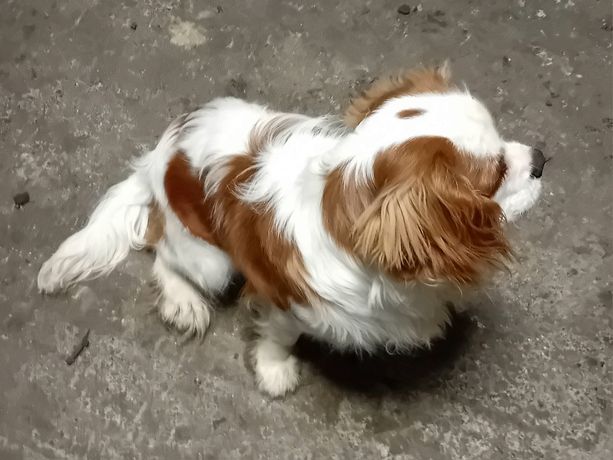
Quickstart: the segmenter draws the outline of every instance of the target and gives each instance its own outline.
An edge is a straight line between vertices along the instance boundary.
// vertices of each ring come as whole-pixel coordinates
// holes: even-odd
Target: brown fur
[[[237,268],[246,278],[245,292],[250,295],[265,299],[280,308],[287,309],[291,302],[307,304],[315,297],[307,282],[301,254],[296,247],[276,230],[272,212],[268,210],[265,203],[256,206],[244,203],[236,195],[237,189],[249,181],[257,171],[256,159],[267,142],[283,131],[284,123],[273,123],[254,132],[249,143],[250,150],[247,154],[234,156],[225,166],[225,174],[214,193],[205,197],[203,183],[206,177],[199,178],[189,165],[187,157],[179,151],[169,163],[165,178],[165,188],[170,206],[187,230],[195,236],[219,247],[229,254]]]
[[[250,180],[255,173],[255,158],[251,156],[237,156],[229,163],[229,171],[219,190],[227,190],[216,195],[224,214],[220,231],[224,239],[223,249],[230,254],[237,267],[247,280],[246,293],[269,300],[279,308],[288,309],[291,301],[307,304],[312,292],[305,280],[305,272],[301,255],[296,247],[276,231],[273,213],[263,204],[255,208],[242,202],[232,193],[227,193]]]
[[[266,146],[301,120],[304,118],[302,116],[293,114],[289,115],[284,115],[276,116],[264,123],[258,123],[253,129],[248,141],[248,152],[253,156],[260,154]]]
[[[212,244],[218,245],[217,237],[213,224],[211,203],[206,203],[203,185],[196,172],[191,166],[188,158],[183,152],[179,151],[169,161],[164,178],[164,185],[170,207],[185,227],[191,234]]]
[[[340,246],[350,253],[354,252],[355,244],[353,233],[354,226],[364,211],[374,199],[375,191],[372,184],[362,184],[345,176],[345,167],[341,166],[335,169],[327,176],[322,198],[322,209],[324,226]]]
[[[405,118],[403,119],[415,117],[423,114],[424,112],[423,110],[417,109],[407,109],[399,112],[397,115],[400,118]]]
[[[501,266],[510,255],[510,249],[502,230],[503,213],[501,209],[491,198],[500,184],[505,171],[504,163],[499,157],[483,159],[474,158],[459,151],[445,138],[423,137],[386,150],[380,153],[374,163],[374,178],[371,184],[349,185],[342,176],[342,167],[335,171],[328,177],[323,199],[324,222],[328,230],[340,245],[365,262],[377,266],[398,279],[430,282],[448,281],[460,284],[477,283],[488,268]]]
[[[356,127],[361,121],[379,108],[383,103],[392,98],[410,94],[429,93],[441,93],[448,92],[452,87],[448,70],[446,65],[440,68],[427,68],[405,72],[399,75],[377,80],[359,97],[353,100],[345,114],[345,123],[350,127]]]

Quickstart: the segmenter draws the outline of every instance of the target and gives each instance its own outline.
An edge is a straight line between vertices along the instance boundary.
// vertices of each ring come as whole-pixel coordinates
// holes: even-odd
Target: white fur
[[[163,321],[189,336],[196,335],[201,337],[208,327],[210,320],[210,311],[201,294],[183,277],[169,267],[162,257],[157,256],[153,267],[154,276],[157,280],[161,290],[159,312]]]
[[[65,288],[77,282],[106,274],[127,256],[130,248],[139,249],[143,246],[148,217],[148,204],[151,200],[152,196],[141,175],[137,172],[124,181],[109,189],[92,215],[84,228],[63,242],[51,258],[44,263],[38,275],[38,287],[43,292],[51,293]]]
[[[255,322],[258,336],[255,342],[251,354],[257,384],[260,390],[274,397],[282,396],[294,390],[298,384],[300,373],[298,360],[291,353],[291,348],[300,336],[301,331],[291,315],[276,309],[265,309],[261,311],[262,317]]]
[[[477,156],[499,155],[504,145],[495,127],[492,117],[484,106],[467,92],[453,92],[455,93],[410,95],[394,98],[385,102],[380,108],[361,122],[356,128],[354,133],[347,136],[339,147],[324,157],[324,161],[330,165],[346,162],[349,167],[346,173],[355,174],[366,179],[370,177],[377,152],[387,147],[400,144],[414,138],[426,136],[435,136],[447,138],[458,148]],[[403,119],[397,115],[403,110],[421,110],[424,114]]]
[[[154,197],[151,185],[151,165],[160,169],[164,168],[177,136],[179,120],[175,120],[164,133],[155,149],[135,162],[133,174],[125,180],[109,189],[92,214],[86,226],[63,242],[53,255],[43,265],[38,275],[38,287],[41,292],[52,293],[66,288],[75,283],[107,274],[115,268],[127,255],[130,249],[141,249],[145,243],[144,239],[148,221],[149,205]]]
[[[495,198],[502,208],[508,221],[513,221],[535,204],[540,195],[542,186],[541,181],[530,177],[531,167],[531,150],[528,146],[515,142],[508,142],[505,146],[505,158],[508,168],[507,175],[505,180],[497,192]]]
[[[217,99],[171,125],[156,149],[141,159],[135,174],[141,187],[134,190],[139,211],[152,196],[164,210],[166,221],[165,238],[159,243],[155,271],[165,296],[160,311],[163,317],[183,330],[204,331],[209,322],[209,311],[200,294],[182,278],[188,278],[207,295],[218,293],[225,288],[233,271],[232,262],[225,253],[188,233],[167,205],[163,179],[168,161],[177,150],[183,151],[196,169],[207,172],[205,190],[209,192],[218,188],[228,160],[247,151],[249,134],[261,124],[281,116],[290,121],[284,133],[268,144],[259,158],[254,178],[236,193],[247,203],[266,203],[273,212],[278,229],[298,247],[304,261],[308,282],[321,300],[313,305],[292,305],[288,312],[265,307],[257,324],[259,336],[252,354],[258,387],[272,396],[280,396],[296,387],[299,376],[298,363],[289,351],[301,333],[305,333],[327,341],[337,347],[371,350],[383,344],[391,351],[429,344],[432,339],[441,335],[449,318],[446,303],[460,294],[448,286],[398,282],[356,261],[333,241],[323,226],[321,203],[326,176],[334,167],[347,163],[347,174],[359,179],[369,179],[377,153],[387,147],[421,136],[441,136],[450,139],[456,146],[476,156],[504,154],[509,167],[508,176],[495,198],[511,218],[533,205],[540,193],[540,181],[530,178],[530,149],[520,144],[505,143],[497,133],[492,119],[485,107],[467,92],[450,93],[399,97],[386,102],[352,132],[347,132],[330,119],[278,114],[260,106],[231,98]],[[64,249],[79,233],[67,240],[41,270],[39,285],[43,290],[106,271],[118,261],[119,257],[103,257],[103,264],[92,262],[115,249],[123,259],[128,242],[137,248],[141,242],[146,222],[129,214],[132,192],[127,187],[120,197],[110,223],[97,220],[98,209],[84,232],[93,225],[97,234],[121,235],[109,240],[93,238],[82,239],[78,252]],[[397,117],[398,111],[419,108],[425,114],[405,119]],[[136,232],[114,230],[121,224],[133,229],[136,221]]]
[[[211,295],[215,295],[224,291],[234,271],[233,265],[228,255],[215,246],[209,244],[204,241],[193,236],[185,230],[170,208],[165,208],[165,235],[163,240],[159,242],[156,248],[157,256],[161,258],[175,271],[186,277],[202,291]]]

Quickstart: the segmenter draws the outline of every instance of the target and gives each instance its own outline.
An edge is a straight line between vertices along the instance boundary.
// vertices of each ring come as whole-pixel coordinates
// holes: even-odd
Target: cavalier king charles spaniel
[[[153,271],[160,288],[159,314],[163,320],[186,334],[202,336],[208,327],[212,307],[237,272],[245,278],[243,294],[257,310],[256,328],[258,335],[251,352],[258,388],[272,396],[281,396],[298,386],[300,366],[291,349],[302,333],[324,341],[336,348],[371,351],[381,345],[391,352],[424,346],[443,334],[450,317],[451,302],[458,302],[461,292],[481,282],[493,270],[504,266],[512,254],[503,226],[533,206],[541,193],[541,176],[546,159],[539,149],[502,139],[487,108],[469,92],[451,83],[447,65],[413,71],[376,82],[351,104],[342,123],[331,118],[282,113],[234,98],[219,98],[173,121],[154,149],[136,161],[132,175],[107,191],[85,227],[67,239],[41,268],[37,283],[42,292],[53,293],[80,281],[109,273],[132,249],[153,248],[156,254]]]

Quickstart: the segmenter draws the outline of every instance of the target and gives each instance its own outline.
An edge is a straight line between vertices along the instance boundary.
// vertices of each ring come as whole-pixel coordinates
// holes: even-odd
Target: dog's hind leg
[[[156,246],[156,259],[154,263],[153,271],[161,292],[158,308],[162,320],[166,323],[187,335],[203,336],[209,324],[212,310],[216,298],[220,296],[228,286],[234,273],[233,267],[228,256],[216,247],[194,237],[185,232],[173,216],[168,212],[163,236]]]
[[[158,308],[161,319],[166,323],[189,336],[202,337],[206,331],[210,322],[211,310],[211,301],[181,274],[174,269],[158,254],[154,263],[153,272],[161,292]]]

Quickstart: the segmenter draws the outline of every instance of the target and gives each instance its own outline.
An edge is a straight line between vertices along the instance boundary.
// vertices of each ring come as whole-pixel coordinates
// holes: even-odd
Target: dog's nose
[[[536,178],[541,178],[543,171],[544,166],[547,161],[542,151],[537,148],[532,148],[532,160],[531,173],[531,177]]]

